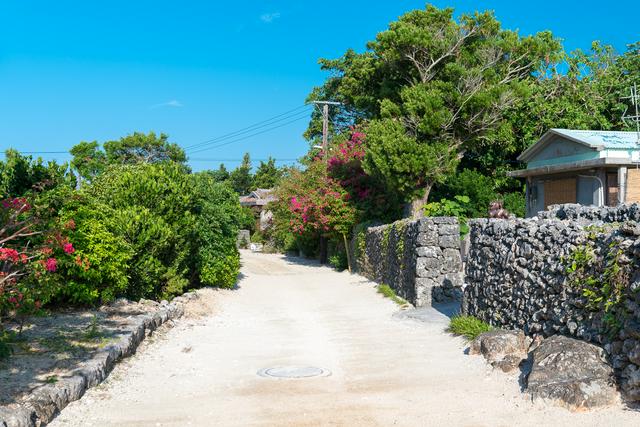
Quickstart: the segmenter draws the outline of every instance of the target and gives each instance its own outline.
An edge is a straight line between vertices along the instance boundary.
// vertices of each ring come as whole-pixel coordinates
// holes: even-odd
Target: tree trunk
[[[319,259],[321,264],[327,264],[328,258],[328,239],[324,236],[320,236],[319,245]]]
[[[405,205],[404,216],[405,218],[418,219],[424,217],[424,212],[422,208],[428,201],[429,194],[431,189],[431,185],[428,185],[424,190],[422,197],[413,200]]]
[[[352,273],[351,259],[349,247],[347,239],[346,234],[343,233],[343,237],[344,241],[345,249],[347,257],[348,269],[349,273]]]

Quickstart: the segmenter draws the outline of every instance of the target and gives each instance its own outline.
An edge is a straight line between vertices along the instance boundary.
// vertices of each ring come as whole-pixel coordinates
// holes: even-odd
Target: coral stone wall
[[[398,295],[417,306],[429,306],[434,301],[438,302],[455,299],[461,297],[462,277],[462,265],[460,255],[460,236],[457,218],[441,217],[432,217],[411,221],[405,220],[380,226],[371,227],[356,233],[352,245],[357,272],[371,280],[391,286]]]
[[[606,351],[615,370],[622,390],[633,400],[640,400],[640,226],[637,222],[615,223],[611,221],[631,218],[638,212],[637,207],[624,206],[619,209],[577,208],[573,206],[559,206],[532,219],[493,220],[481,219],[470,221],[470,248],[465,268],[465,286],[463,300],[463,312],[480,318],[494,325],[510,329],[522,329],[526,334],[547,336],[559,334],[575,337],[601,345]]]
[[[612,207],[603,207],[585,206],[577,204],[551,205],[547,211],[538,212],[538,219],[551,219],[572,220],[586,224],[597,222],[611,223],[629,221],[640,221],[640,204],[634,203]]]

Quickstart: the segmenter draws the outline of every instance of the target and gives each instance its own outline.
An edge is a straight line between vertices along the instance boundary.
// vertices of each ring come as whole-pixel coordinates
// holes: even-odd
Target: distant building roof
[[[637,132],[613,131],[581,130],[559,129],[551,129],[551,131],[565,136],[577,142],[585,144],[595,148],[605,149],[637,149],[640,147]]]
[[[640,140],[637,132],[586,130],[558,129],[554,128],[546,132],[540,139],[521,154],[517,159],[527,163],[527,169],[518,171],[511,171],[507,175],[520,177],[603,166],[626,165],[637,164],[640,160]]]
[[[240,196],[239,200],[241,205],[246,206],[265,206],[270,202],[278,200],[274,193],[274,189],[256,189],[248,195]]]
[[[546,132],[540,139],[521,154],[517,159],[526,162],[557,136],[560,136],[575,142],[596,150],[613,149],[630,149],[635,150],[640,149],[640,143],[637,132],[615,131],[581,130],[561,129],[553,128]]]

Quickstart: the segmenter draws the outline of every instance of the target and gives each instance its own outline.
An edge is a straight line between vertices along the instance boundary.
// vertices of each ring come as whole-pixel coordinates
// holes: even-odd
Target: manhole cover
[[[317,367],[307,366],[279,366],[275,367],[265,368],[258,371],[258,375],[265,377],[284,378],[305,378],[323,376],[328,376],[332,373],[329,370]]]

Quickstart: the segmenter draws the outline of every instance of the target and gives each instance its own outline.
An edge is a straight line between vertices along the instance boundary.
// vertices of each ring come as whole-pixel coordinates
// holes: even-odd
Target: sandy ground
[[[45,316],[27,318],[24,324],[22,334],[16,336],[12,343],[13,354],[6,360],[0,361],[0,404],[8,404],[22,401],[35,388],[69,375],[83,362],[93,357],[98,350],[116,341],[131,330],[129,322],[130,317],[150,313],[156,310],[159,304],[149,301],[138,303],[123,300],[120,300],[96,310],[86,310],[74,309],[54,311]],[[16,333],[19,329],[19,324],[15,323],[6,324],[7,329]],[[203,310],[208,300],[202,298],[194,307]]]
[[[350,426],[605,426],[640,425],[640,413],[620,406],[590,413],[572,413],[562,408],[532,402],[519,391],[517,376],[490,370],[481,357],[464,355],[464,342],[445,333],[447,318],[434,310],[425,322],[399,318],[396,305],[375,292],[374,284],[359,277],[310,264],[301,264],[276,255],[252,254],[244,251],[242,274],[238,290],[217,292],[214,313],[198,318],[188,318],[157,336],[135,356],[119,365],[105,383],[91,390],[80,400],[69,405],[51,425],[56,426]],[[256,374],[260,369],[280,365],[305,365],[321,367],[332,371],[331,376],[300,379],[278,379],[261,377]]]

